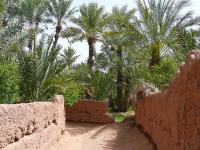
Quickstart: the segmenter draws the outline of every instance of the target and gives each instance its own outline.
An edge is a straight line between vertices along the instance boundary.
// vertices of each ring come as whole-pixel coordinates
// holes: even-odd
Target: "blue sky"
[[[89,4],[87,3],[94,2],[95,2],[99,4],[99,5],[103,5],[105,7],[105,11],[110,12],[114,6],[118,6],[120,7],[126,5],[130,8],[134,8],[136,7],[136,3],[135,0],[74,0],[73,5],[73,7],[77,7],[77,8],[84,3]],[[77,62],[79,63],[82,62],[86,61],[88,56],[88,46],[86,42],[80,42],[72,45],[72,46],[76,51],[77,55],[81,55],[80,56]],[[194,14],[200,15],[200,0],[192,0],[192,5],[189,9],[194,11],[196,13]],[[60,42],[59,42],[64,48],[69,46],[66,40],[60,40]],[[100,48],[100,44],[96,44],[96,49],[98,52]]]

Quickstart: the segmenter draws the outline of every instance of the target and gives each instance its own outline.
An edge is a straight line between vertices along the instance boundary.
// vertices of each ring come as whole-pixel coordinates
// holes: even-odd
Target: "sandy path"
[[[114,124],[109,125],[102,125],[86,124],[68,123],[66,129],[66,131],[61,139],[57,145],[53,145],[52,149],[50,150],[153,150],[153,146],[152,145],[149,141],[138,128],[134,125],[132,120],[128,120],[123,123],[119,124],[114,123]]]

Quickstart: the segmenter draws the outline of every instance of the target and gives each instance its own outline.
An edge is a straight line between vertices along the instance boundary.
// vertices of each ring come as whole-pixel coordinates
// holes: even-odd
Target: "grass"
[[[124,121],[126,117],[125,115],[118,113],[117,113],[113,114],[113,115],[115,122],[120,123]]]
[[[127,112],[125,113],[117,113],[110,111],[110,112],[112,115],[116,123],[120,123],[124,121],[127,117],[132,116],[132,114],[135,112],[134,109],[135,111],[134,107],[129,107]]]

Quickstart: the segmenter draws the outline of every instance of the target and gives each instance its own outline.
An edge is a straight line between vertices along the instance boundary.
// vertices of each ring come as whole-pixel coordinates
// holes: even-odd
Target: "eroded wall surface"
[[[67,106],[66,107],[66,121],[80,122],[93,123],[97,123],[104,124],[113,123],[114,121],[114,120],[108,113],[107,115],[108,105],[106,102],[100,102],[88,100],[84,100],[82,101],[78,101],[73,107]]]
[[[24,104],[4,105],[0,105],[0,149],[7,150],[22,150],[26,149],[31,150],[38,150],[36,149],[44,150],[48,149],[51,145],[56,143],[56,142],[60,137],[62,132],[65,128],[65,117],[64,104],[64,100],[63,96],[55,96],[52,102],[40,102]]]
[[[139,100],[137,104],[136,117],[137,123],[141,125],[146,133],[148,133],[157,146],[157,150],[200,150],[200,51],[197,50],[190,53],[185,64],[181,65],[180,70],[175,78],[170,83],[168,89],[165,90],[159,93],[155,93],[144,98]]]

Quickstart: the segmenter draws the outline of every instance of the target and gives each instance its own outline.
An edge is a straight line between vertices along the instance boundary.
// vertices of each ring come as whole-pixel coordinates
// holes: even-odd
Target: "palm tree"
[[[16,14],[12,14],[15,15],[16,15],[20,21],[21,23],[22,21],[24,25],[24,29],[27,29],[27,23],[28,25],[28,31],[29,35],[28,42],[28,47],[31,52],[33,49],[33,42],[35,37],[36,39],[36,34],[38,31],[39,24],[42,20],[42,16],[46,10],[45,8],[46,2],[45,0],[21,0],[23,1],[19,1],[18,8],[14,8],[16,9]]]
[[[74,63],[75,63],[79,56],[75,56],[76,53],[74,49],[70,47],[68,47],[68,48],[64,50],[64,54],[61,55],[63,59],[66,63],[69,69],[71,69]]]
[[[125,6],[121,8],[114,7],[112,13],[108,18],[109,22],[107,25],[106,33],[105,31],[104,36],[104,45],[108,46],[110,51],[113,52],[114,57],[113,59],[115,68],[116,76],[116,90],[117,94],[115,99],[116,103],[117,111],[126,111],[127,109],[127,101],[125,93],[125,81],[126,83],[124,72],[126,65],[124,62],[124,58],[126,51],[129,47],[135,47],[136,43],[140,40],[142,39],[142,37],[141,33],[137,30],[137,26],[135,26],[136,22],[135,21],[135,10],[127,10],[127,6]]]
[[[15,60],[16,53],[19,49],[19,41],[22,41],[26,34],[24,31],[22,34],[22,26],[23,26],[15,17],[11,12],[11,5],[16,1],[16,4],[18,0],[6,0],[5,0],[0,2],[0,8],[2,12],[0,12],[0,18],[1,16],[0,25],[0,55],[1,63],[4,62],[10,62],[13,60]]]
[[[23,102],[26,102],[40,100],[44,100],[54,95],[57,90],[58,92],[61,88],[62,89],[61,85],[57,84],[57,82],[65,68],[66,68],[66,63],[59,58],[60,54],[61,48],[50,49],[54,38],[50,37],[47,41],[43,35],[42,37],[38,45],[37,45],[32,53],[28,53],[27,51],[23,50],[19,52],[18,57],[18,61],[19,71],[21,78],[21,82],[20,87],[21,95]]]
[[[174,30],[173,40],[170,43],[170,48],[171,46],[174,51],[174,53],[179,62],[180,63],[184,61],[185,59],[185,58],[189,52],[195,49],[199,49],[200,47],[199,39],[200,37],[199,30],[193,29],[188,30],[180,28],[177,28],[175,32]]]
[[[60,34],[62,30],[63,26],[63,24],[66,24],[66,21],[69,20],[76,11],[75,12],[75,8],[71,9],[70,10],[73,1],[71,0],[50,0],[48,4],[48,12],[49,10],[48,16],[53,17],[52,19],[49,19],[53,21],[54,19],[56,22],[56,29],[55,33],[54,40],[52,48],[55,48],[58,42]]]
[[[89,53],[88,62],[87,62],[90,69],[93,68],[94,64],[95,46],[95,44],[96,42],[101,40],[101,35],[103,31],[104,23],[104,19],[103,21],[104,15],[103,16],[104,8],[102,7],[97,7],[99,6],[95,3],[90,3],[88,6],[84,4],[80,7],[80,10],[81,16],[77,18],[73,18],[72,21],[72,22],[78,26],[77,28],[75,27],[71,27],[67,29],[63,35],[65,37],[69,38],[71,37],[73,39],[72,42],[87,40],[88,45],[89,47]]]
[[[190,5],[190,0],[177,0],[179,1],[173,0],[137,0],[137,4],[139,12],[141,25],[141,29],[144,33],[147,39],[147,43],[150,55],[150,60],[149,65],[152,66],[159,64],[162,58],[161,59],[161,54],[163,50],[167,47],[169,48],[169,43],[172,37],[174,30],[178,27],[186,28],[194,25],[199,24],[200,19],[199,17],[195,18],[192,17],[193,12],[188,12],[184,13],[182,11],[187,7]]]
[[[20,0],[3,0],[5,8],[4,6],[4,12],[2,16],[2,21],[1,23],[3,27],[7,27],[9,24],[9,22],[11,22],[15,20],[16,22],[16,16],[19,15]]]

